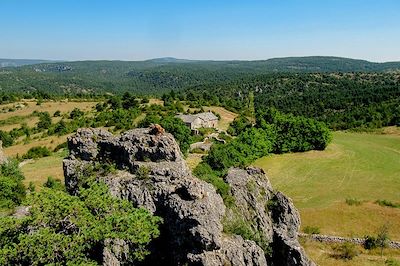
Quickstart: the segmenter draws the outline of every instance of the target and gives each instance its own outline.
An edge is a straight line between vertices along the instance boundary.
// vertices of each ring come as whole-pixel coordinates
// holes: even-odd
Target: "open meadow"
[[[386,223],[389,225],[389,234],[392,240],[400,240],[400,209],[378,205],[374,201],[385,200],[396,204],[400,203],[400,137],[396,128],[390,128],[380,133],[355,133],[335,132],[332,142],[325,151],[316,151],[268,156],[258,160],[253,164],[264,169],[272,182],[273,187],[286,193],[300,210],[303,230],[306,226],[319,227],[321,234],[326,234],[350,237],[363,237],[367,235],[374,235],[379,227]],[[358,203],[351,205],[346,203],[346,199]]]

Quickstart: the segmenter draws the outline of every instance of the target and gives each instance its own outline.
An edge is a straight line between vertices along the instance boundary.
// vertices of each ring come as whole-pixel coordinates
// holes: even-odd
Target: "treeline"
[[[146,94],[159,95],[170,90],[180,90],[190,87],[211,84],[229,83],[247,77],[251,77],[267,73],[321,73],[344,72],[348,73],[355,72],[374,72],[395,71],[400,69],[400,63],[396,62],[390,63],[373,63],[361,60],[330,57],[301,57],[297,58],[279,58],[267,60],[249,61],[198,61],[167,59],[130,62],[124,61],[91,61],[69,62],[47,63],[24,66],[16,68],[1,68],[0,87],[3,91],[11,92],[22,91],[29,92],[40,90],[50,93],[62,94],[67,93],[81,93],[85,94],[110,92],[121,93],[128,91],[140,94]]]
[[[325,122],[332,130],[339,130],[355,128],[373,128],[400,124],[400,74],[392,73],[368,73],[302,74],[284,74],[271,74],[248,78],[244,78],[230,83],[212,84],[194,87],[177,94],[177,98],[188,101],[193,105],[220,105],[237,112],[242,112],[249,115],[249,95],[254,94],[255,108],[261,110],[272,107],[282,112],[313,118]]]

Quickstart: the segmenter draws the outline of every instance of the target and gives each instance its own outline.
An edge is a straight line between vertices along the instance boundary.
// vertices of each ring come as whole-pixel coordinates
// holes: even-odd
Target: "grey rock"
[[[239,236],[233,236],[235,237],[230,237],[223,240],[221,249],[214,250],[205,252],[201,254],[189,254],[188,256],[190,260],[197,265],[214,266],[226,265],[239,266],[264,266],[268,264],[265,257],[264,252],[255,242],[249,240],[245,240]]]
[[[120,239],[107,239],[104,244],[103,253],[103,265],[106,266],[119,266],[124,264],[120,262],[123,262],[127,260],[129,251],[129,247],[126,242]]]
[[[5,155],[3,151],[2,142],[0,139],[0,165],[7,163],[7,161],[8,161],[6,156]]]
[[[298,212],[291,200],[282,193],[274,191],[267,177],[262,169],[249,167],[245,169],[231,168],[224,179],[230,186],[232,195],[235,199],[235,206],[227,211],[226,221],[233,222],[240,217],[244,223],[250,227],[252,231],[257,234],[258,241],[261,246],[269,245],[272,252],[271,256],[269,260],[272,265],[315,265],[306,255],[298,240],[298,233],[300,225],[300,217]]]
[[[300,217],[298,212],[291,200],[281,193],[277,192],[274,199],[273,199],[276,203],[272,209],[273,228],[274,232],[273,249],[273,258],[275,262],[284,265],[316,265],[307,256],[298,241],[298,231],[300,227]]]
[[[163,223],[160,228],[161,236],[150,244],[151,253],[141,265],[295,265],[311,265],[297,241],[297,233],[299,225],[299,216],[291,201],[282,194],[275,193],[263,171],[257,168],[231,169],[224,180],[230,185],[232,195],[235,199],[235,209],[226,208],[221,197],[212,185],[193,177],[173,136],[167,133],[158,125],[148,128],[131,130],[119,136],[114,136],[105,130],[97,129],[81,129],[67,140],[71,153],[63,162],[66,187],[69,193],[75,194],[86,177],[85,169],[92,167],[96,179],[105,182],[113,196],[129,200],[134,207],[142,207],[163,218]],[[261,245],[251,240],[244,240],[241,236],[228,235],[223,232],[223,221],[236,218],[238,214],[242,219],[250,224],[253,230],[259,232],[263,240],[273,248],[279,248],[279,251],[273,250],[272,255],[277,254],[277,260],[266,257]],[[118,240],[109,240],[103,245],[103,265],[116,265],[125,264],[128,252],[127,245]],[[108,173],[95,168],[96,164],[114,164],[117,170]],[[266,203],[276,198],[277,208],[270,211]],[[281,258],[280,253],[288,258]]]

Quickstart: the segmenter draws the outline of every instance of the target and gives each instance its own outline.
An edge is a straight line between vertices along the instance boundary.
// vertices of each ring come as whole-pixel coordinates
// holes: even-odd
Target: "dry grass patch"
[[[46,137],[42,139],[33,139],[28,143],[24,144],[24,143],[17,144],[6,148],[4,150],[5,155],[9,157],[14,157],[18,154],[21,156],[27,152],[30,148],[38,146],[44,146],[52,150],[61,143],[66,142],[68,136],[72,135],[70,133],[69,135],[59,136],[52,136]]]
[[[202,160],[202,158],[203,154],[201,154],[189,153],[186,159],[186,162],[190,169],[191,170],[193,170]]]
[[[239,114],[229,111],[222,107],[210,106],[212,107],[204,107],[204,110],[209,111],[209,110],[219,114],[221,117],[221,118],[218,125],[219,129],[227,131],[226,130],[228,129],[229,125],[238,115]]]
[[[333,266],[383,266],[388,259],[392,259],[400,261],[400,250],[396,249],[384,249],[383,257],[380,256],[380,250],[366,250],[359,246],[355,247],[359,253],[359,255],[350,260],[334,259],[336,258],[332,257],[334,244],[322,243],[306,239],[301,239],[301,243],[312,260],[318,264],[316,265]]]
[[[65,156],[65,152],[58,152],[50,156],[30,161],[22,166],[21,169],[25,177],[24,183],[27,187],[31,181],[39,190],[47,180],[50,175],[56,179],[60,179],[64,184],[64,178],[63,174],[62,161]]]
[[[92,109],[98,102],[78,102],[58,101],[54,101],[44,102],[40,105],[36,105],[36,101],[21,101],[29,104],[26,107],[15,111],[14,112],[0,113],[0,120],[3,120],[13,116],[26,116],[31,114],[35,111],[40,112],[48,112],[52,115],[57,110],[61,111],[61,113],[70,112],[75,108],[78,108],[84,111],[88,111]],[[1,108],[4,105],[0,105]]]

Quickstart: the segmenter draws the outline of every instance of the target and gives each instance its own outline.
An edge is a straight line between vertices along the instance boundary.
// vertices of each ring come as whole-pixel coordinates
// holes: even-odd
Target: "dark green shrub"
[[[0,130],[0,139],[2,142],[3,147],[8,147],[12,145],[13,145],[14,141],[14,140],[10,134],[4,131]]]
[[[71,112],[69,118],[72,119],[80,118],[80,117],[84,116],[84,112],[82,111],[78,108],[74,108]]]
[[[395,208],[400,208],[400,204],[399,203],[395,203],[387,200],[379,200],[375,201],[375,203],[381,206]]]
[[[39,147],[34,147],[30,148],[26,154],[22,156],[22,159],[36,159],[44,157],[50,156],[51,154],[50,150],[46,147],[42,146],[37,146]]]
[[[52,122],[50,115],[48,112],[42,112],[38,114],[39,118],[39,122],[37,123],[37,127],[39,130],[43,130],[47,129],[51,126]]]
[[[54,112],[53,117],[60,117],[61,116],[61,112],[62,111],[58,110]]]
[[[99,248],[106,239],[117,240],[124,240],[128,245],[128,265],[135,265],[139,261],[143,260],[148,253],[147,246],[150,242],[159,235],[158,225],[162,221],[157,217],[153,216],[146,209],[133,208],[129,201],[116,198],[110,194],[107,185],[100,183],[93,183],[87,188],[80,188],[79,196],[72,196],[63,191],[59,190],[44,188],[39,192],[30,194],[24,204],[31,206],[29,219],[19,219],[11,217],[0,217],[0,265],[98,265],[102,263],[101,256],[98,256]]]
[[[54,148],[53,152],[57,152],[62,149],[66,149],[68,147],[67,142],[64,142],[59,144]]]
[[[5,209],[11,208],[18,205],[22,202],[25,197],[25,188],[22,182],[24,178],[21,171],[18,166],[18,162],[13,160],[12,160],[0,166],[0,209]]]
[[[373,236],[365,236],[364,245],[363,243],[364,248],[368,250],[377,248],[378,247],[378,243],[377,239]]]
[[[347,200],[345,201],[347,205],[352,206],[358,206],[362,204],[362,201],[358,200],[354,198],[347,198],[349,199],[345,199]]]
[[[44,187],[54,189],[62,190],[64,187],[60,180],[55,178],[51,176],[50,175],[47,179],[47,180],[43,185]]]

